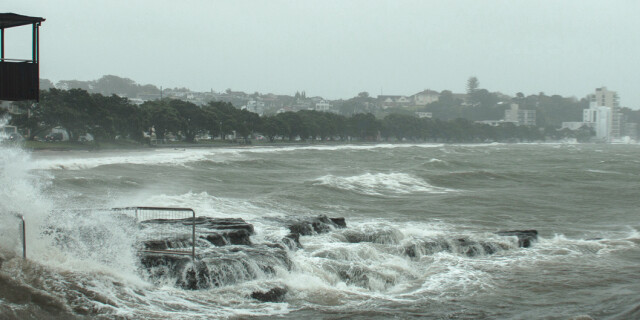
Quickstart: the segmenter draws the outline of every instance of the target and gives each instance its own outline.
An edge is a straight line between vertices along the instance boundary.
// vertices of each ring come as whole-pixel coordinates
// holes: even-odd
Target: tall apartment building
[[[595,93],[588,96],[590,103],[590,108],[583,111],[583,122],[588,123],[592,123],[596,130],[596,137],[603,141],[610,142],[614,139],[619,139],[623,136],[624,122],[624,118],[619,109],[619,98],[616,92],[608,90],[605,86],[601,88],[596,88]]]
[[[596,88],[594,94],[590,95],[590,101],[595,102],[597,106],[605,106],[614,109],[619,108],[619,98],[617,92],[608,90],[605,86],[601,88]]]
[[[594,102],[592,102],[589,109],[583,109],[583,122],[588,125],[592,126],[595,130],[597,139],[603,141],[610,142],[611,138],[612,109],[608,107],[604,106],[599,106]]]

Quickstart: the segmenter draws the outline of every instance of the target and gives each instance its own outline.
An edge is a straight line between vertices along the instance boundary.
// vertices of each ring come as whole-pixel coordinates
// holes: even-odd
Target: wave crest
[[[432,186],[424,180],[404,173],[366,173],[361,175],[348,177],[343,177],[331,175],[323,176],[313,181],[315,184],[343,190],[351,191],[362,194],[375,196],[401,194],[425,193],[434,194],[443,194],[452,191],[448,189]]]

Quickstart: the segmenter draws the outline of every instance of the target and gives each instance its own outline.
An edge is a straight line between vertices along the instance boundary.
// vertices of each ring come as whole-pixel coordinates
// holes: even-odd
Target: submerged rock
[[[310,235],[324,233],[328,232],[334,229],[341,228],[346,228],[346,223],[344,218],[329,218],[324,215],[313,217],[308,217],[300,218],[294,221],[288,222],[288,227],[291,233],[295,234],[304,235]]]
[[[284,301],[285,296],[287,292],[287,288],[277,287],[267,291],[256,291],[251,294],[251,298],[264,302],[280,302]]]
[[[290,233],[283,238],[282,241],[289,249],[294,251],[298,249],[302,249],[303,247],[301,243],[300,242],[300,234],[296,233]]]
[[[363,230],[344,230],[341,234],[346,242],[353,243],[367,242],[383,244],[399,244],[404,237],[404,235],[398,229],[386,227],[379,228],[370,228]]]
[[[465,238],[455,238],[451,239],[439,239],[415,240],[411,243],[404,246],[404,253],[408,256],[414,258],[418,258],[425,255],[431,255],[440,252],[448,252],[469,257],[473,257],[493,254],[497,252],[509,249],[507,245],[498,242],[478,241]]]
[[[523,248],[527,248],[531,246],[534,241],[537,241],[538,237],[538,230],[515,230],[511,231],[500,231],[495,234],[503,236],[516,236],[518,239],[518,246]]]
[[[162,250],[184,248],[190,248],[192,243],[191,239],[183,238],[168,238],[166,239],[156,239],[144,241],[143,244],[145,250],[149,250],[153,251]]]
[[[251,233],[245,229],[238,229],[234,230],[223,230],[215,232],[209,232],[205,235],[200,235],[200,239],[201,238],[205,239],[215,246],[236,245],[251,245],[250,237]]]

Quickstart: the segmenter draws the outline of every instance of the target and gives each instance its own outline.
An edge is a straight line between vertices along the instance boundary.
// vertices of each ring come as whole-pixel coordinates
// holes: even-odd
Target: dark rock
[[[449,252],[470,257],[474,257],[484,255],[490,255],[503,250],[508,250],[508,246],[500,243],[481,241],[477,241],[466,238],[456,238],[452,239],[442,239],[420,240],[415,240],[411,243],[404,246],[404,253],[411,258],[418,258],[424,255],[431,255],[440,252]]]
[[[140,260],[143,267],[145,267],[152,280],[156,281],[160,281],[165,278],[175,279],[176,286],[181,288],[194,290],[199,289],[205,289],[210,287],[209,274],[208,265],[200,261],[193,262],[190,256],[168,254],[152,253],[146,253],[142,255]]]
[[[347,242],[353,243],[368,242],[383,244],[399,244],[404,236],[401,232],[396,229],[392,228],[379,228],[381,229],[367,230],[353,230],[349,229],[342,232],[342,234]]]
[[[346,223],[343,218],[331,218],[331,219],[324,215],[322,215],[315,217],[304,217],[292,222],[289,222],[288,227],[291,233],[302,235],[311,235],[315,233],[319,234],[328,232],[334,229],[346,227]]]
[[[191,239],[181,238],[182,239],[175,238],[173,239],[160,239],[148,240],[143,243],[145,250],[162,250],[184,248],[189,248],[193,245]]]
[[[429,255],[444,251],[447,252],[452,252],[450,244],[443,239],[441,240],[427,240],[417,241],[408,245],[404,247],[404,251],[406,255],[412,258],[416,258],[425,255]]]
[[[282,241],[290,250],[295,250],[304,248],[300,242],[300,234],[298,233],[290,233],[283,238]]]
[[[341,218],[330,218],[331,221],[341,228],[346,228],[346,222],[344,217],[339,217]]]
[[[518,246],[524,248],[529,248],[535,240],[536,242],[538,238],[538,234],[537,230],[515,230],[511,231],[500,231],[495,234],[503,236],[516,236],[518,239]]]
[[[218,232],[209,232],[205,235],[200,235],[200,239],[201,238],[205,239],[216,246],[233,245],[251,245],[250,232],[245,229],[237,229],[235,230],[222,230]]]
[[[289,229],[292,234],[305,235],[312,235],[314,231],[312,225],[308,223],[304,222],[297,222],[293,224],[288,226]]]
[[[247,223],[242,218],[218,218],[199,216],[195,218],[196,228],[203,229],[223,230],[224,229],[246,229],[250,234],[254,233],[253,225]],[[184,219],[159,219],[145,220],[140,223],[144,224],[173,224],[192,225],[192,218],[188,218]]]
[[[254,232],[254,226],[239,218],[224,218],[202,217],[195,217],[196,233],[198,237],[208,241],[215,246],[236,245],[251,245],[250,237]],[[190,240],[187,246],[178,246],[181,244],[173,240],[168,241],[164,240],[154,240],[145,242],[145,246],[149,248],[155,248],[150,250],[159,250],[176,247],[187,247],[191,245]],[[174,219],[173,220],[161,219],[147,220],[141,223],[152,227],[153,224],[180,224],[189,226],[194,224],[192,219]]]
[[[268,291],[262,292],[264,291],[256,291],[251,294],[251,298],[264,302],[280,302],[284,301],[285,296],[287,292],[287,288],[277,287]]]

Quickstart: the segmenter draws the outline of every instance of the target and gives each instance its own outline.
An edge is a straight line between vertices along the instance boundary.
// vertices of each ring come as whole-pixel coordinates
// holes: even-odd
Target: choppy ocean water
[[[528,144],[440,145],[379,144],[375,145],[305,146],[99,152],[27,152],[14,148],[0,149],[0,219],[2,266],[0,270],[0,315],[9,318],[56,316],[147,318],[245,318],[258,317],[309,318],[562,319],[588,314],[595,319],[635,319],[640,317],[640,145]],[[139,267],[133,228],[105,213],[69,214],[63,210],[122,207],[130,206],[192,207],[200,216],[243,218],[256,228],[251,240],[257,245],[288,234],[281,221],[287,217],[323,215],[346,218],[347,228],[299,238],[304,249],[287,252],[293,266],[237,279],[207,290],[185,290],[167,283],[152,282]],[[530,248],[519,248],[515,238],[496,235],[497,230],[537,229],[540,237]],[[275,287],[288,288],[283,303],[263,303],[249,297],[252,292]],[[28,223],[29,262],[21,261],[16,213],[24,215]],[[48,232],[57,228],[69,233],[67,245],[53,244]],[[489,244],[491,252],[481,250],[470,254],[458,240]],[[408,256],[407,247],[422,248]]]

